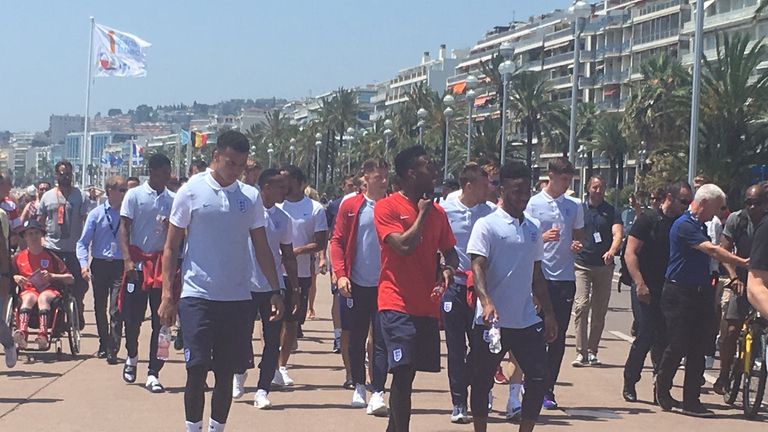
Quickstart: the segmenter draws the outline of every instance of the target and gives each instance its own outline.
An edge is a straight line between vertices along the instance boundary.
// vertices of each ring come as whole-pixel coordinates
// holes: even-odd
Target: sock
[[[129,357],[127,358],[126,359],[126,365],[131,366],[136,366],[137,364],[137,357]]]
[[[208,432],[223,432],[225,428],[225,423],[220,423],[211,418],[209,422],[209,427]]]
[[[185,431],[188,432],[202,432],[202,421],[201,421],[194,423],[187,421],[185,423]]]
[[[334,337],[335,339],[339,339],[341,336],[342,329],[338,328],[334,328]]]
[[[521,384],[509,384],[509,398],[508,405],[513,408],[517,408],[521,407],[520,397],[520,393],[522,386]]]

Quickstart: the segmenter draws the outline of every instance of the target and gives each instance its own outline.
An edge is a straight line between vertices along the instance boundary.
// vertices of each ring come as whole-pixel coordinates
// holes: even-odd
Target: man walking
[[[682,407],[683,414],[698,417],[713,417],[714,413],[703,406],[699,399],[705,363],[704,357],[710,335],[714,313],[714,295],[709,268],[710,258],[746,268],[748,260],[737,256],[710,242],[705,225],[725,204],[725,193],[714,184],[703,184],[697,191],[689,210],[674,222],[670,231],[670,255],[661,304],[667,327],[668,342],[660,363],[656,389],[656,397],[661,408],[666,411],[671,410],[675,404],[670,394],[673,378],[684,356],[686,360]]]
[[[459,198],[445,201],[441,204],[446,214],[456,241],[456,249],[459,260],[454,283],[447,287],[441,302],[441,308],[448,354],[448,375],[453,407],[451,415],[451,423],[468,423],[469,419],[467,407],[468,389],[471,374],[467,361],[467,341],[470,337],[475,311],[475,304],[467,304],[467,277],[471,269],[471,262],[466,250],[473,227],[479,219],[492,213],[494,208],[486,202],[490,189],[489,175],[479,164],[470,161],[462,170],[458,178],[461,186]]]
[[[436,184],[436,168],[423,147],[414,146],[401,151],[395,158],[395,169],[398,179],[400,190],[377,203],[374,210],[374,221],[381,246],[381,269],[378,298],[379,317],[388,355],[389,370],[393,375],[390,396],[389,432],[408,432],[410,423],[412,385],[417,371],[440,372],[440,344],[437,303],[445,288],[452,282],[454,270],[458,265],[458,257],[454,247],[456,242],[443,209],[434,203],[431,196]],[[438,253],[442,253],[444,265],[440,263]]]
[[[211,401],[211,413],[208,432],[223,432],[231,405],[234,370],[248,364],[250,352],[252,302],[250,289],[253,267],[258,264],[271,289],[269,319],[279,321],[283,312],[283,299],[265,231],[265,214],[260,195],[256,189],[238,181],[247,163],[249,147],[247,138],[239,132],[227,131],[219,136],[213,156],[212,170],[194,177],[180,189],[171,211],[168,237],[163,252],[163,292],[160,313],[164,325],[172,325],[178,313],[183,327],[187,376],[185,391],[186,432],[201,432],[205,399],[204,388],[207,371],[212,368],[216,380]],[[184,280],[180,300],[176,300],[172,285],[176,274],[179,250],[186,231],[187,235],[183,265]]]
[[[120,212],[122,201],[128,189],[125,181],[120,175],[108,178],[105,186],[107,200],[88,214],[83,232],[77,244],[77,255],[82,271],[83,280],[92,281],[93,288],[94,308],[99,340],[98,358],[106,358],[108,363],[112,365],[117,364],[117,353],[121,343],[123,322],[118,309],[118,299],[123,273],[123,261],[122,252],[119,246],[118,235],[120,224]],[[89,250],[92,260],[88,267]]]
[[[557,381],[565,349],[565,339],[570,319],[576,289],[574,268],[575,264],[574,254],[581,251],[584,223],[584,215],[583,208],[579,201],[564,195],[570,186],[575,172],[573,165],[566,158],[560,157],[549,162],[548,169],[549,182],[542,191],[531,198],[526,209],[527,213],[540,221],[544,244],[544,255],[542,261],[542,267],[547,283],[552,304],[557,321],[558,337],[547,346],[547,359],[549,371],[544,404],[544,409],[556,409],[558,405],[555,399],[554,388]]]
[[[584,232],[583,249],[577,254],[575,267],[576,279],[576,293],[574,303],[574,324],[576,328],[576,358],[571,365],[577,367],[588,365],[593,366],[601,364],[597,356],[599,344],[603,330],[611,292],[614,264],[614,258],[620,249],[623,238],[623,228],[620,216],[614,207],[604,200],[605,188],[605,180],[599,175],[594,175],[589,179],[587,191],[588,195],[587,202],[583,203],[584,221],[585,225]]]

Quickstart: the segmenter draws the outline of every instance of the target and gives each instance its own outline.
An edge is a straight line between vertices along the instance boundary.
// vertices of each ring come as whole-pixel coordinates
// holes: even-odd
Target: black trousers
[[[640,381],[643,367],[648,353],[650,352],[654,375],[657,375],[663,352],[667,345],[665,320],[661,306],[662,287],[650,288],[651,294],[650,304],[640,302],[637,296],[636,287],[633,283],[631,290],[631,298],[633,309],[637,311],[636,317],[637,327],[636,337],[631,346],[624,368],[624,381],[629,384],[635,384]]]
[[[557,338],[552,342],[547,344],[547,360],[549,372],[547,380],[546,390],[548,395],[554,397],[554,388],[558,378],[565,349],[566,339],[566,335],[570,321],[576,289],[575,281],[552,281],[548,280],[547,283],[551,302],[553,307],[558,328]]]
[[[123,324],[121,315],[118,310],[118,298],[122,280],[123,260],[106,260],[93,258],[90,268],[91,272],[95,315],[99,339],[100,350],[108,350],[115,353],[119,350],[122,334],[122,328]]]
[[[446,289],[441,302],[441,313],[443,320],[447,350],[447,360],[449,384],[453,406],[467,406],[468,388],[470,382],[471,368],[471,358],[467,358],[467,341],[471,339],[472,323],[476,312],[473,304],[471,308],[467,303],[467,289],[465,285],[452,284]]]
[[[342,308],[347,308],[350,320],[349,362],[353,381],[357,384],[365,384],[366,380],[365,367],[366,342],[369,332],[370,326],[373,325],[373,334],[374,354],[370,362],[372,369],[372,386],[375,392],[383,392],[385,385],[388,368],[386,346],[384,342],[378,317],[377,306],[378,291],[377,287],[365,287],[352,283],[352,298],[340,298]]]
[[[692,408],[700,403],[701,381],[705,368],[704,358],[711,336],[710,330],[714,316],[714,291],[710,285],[684,285],[667,281],[662,294],[661,307],[666,320],[668,343],[662,357],[657,382],[657,389],[662,394],[669,392],[676,372],[682,358],[686,357],[685,375],[683,391],[683,408]]]
[[[165,362],[157,358],[157,343],[160,330],[162,326],[159,319],[158,312],[161,301],[161,289],[142,290],[141,282],[143,278],[142,272],[138,272],[138,278],[132,292],[126,291],[123,296],[122,313],[125,325],[126,348],[128,357],[138,357],[138,351],[140,328],[144,320],[148,302],[150,308],[152,332],[149,342],[149,370],[148,374],[159,378],[159,373]]]

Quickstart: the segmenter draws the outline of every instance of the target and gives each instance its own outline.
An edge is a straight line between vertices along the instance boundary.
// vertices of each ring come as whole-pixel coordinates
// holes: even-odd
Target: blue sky
[[[143,102],[152,105],[196,101],[210,103],[231,98],[285,97],[295,98],[324,92],[342,85],[346,87],[389,79],[400,69],[417,63],[423,51],[429,51],[434,55],[441,43],[448,44],[448,49],[470,47],[491,27],[508,23],[514,17],[520,19],[570,5],[571,0],[320,0],[266,1],[252,0],[184,1],[180,0],[86,1],[18,1],[4,0],[0,8],[3,23],[0,27],[0,130],[43,130],[47,128],[49,114],[80,114],[84,112],[89,23],[88,16],[95,16],[98,23],[135,34],[152,43],[148,51],[148,75],[144,78],[98,78],[92,88],[92,114],[114,108],[130,109]]]

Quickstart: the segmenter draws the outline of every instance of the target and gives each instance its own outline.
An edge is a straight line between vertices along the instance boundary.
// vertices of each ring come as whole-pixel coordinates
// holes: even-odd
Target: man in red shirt
[[[381,248],[381,269],[378,298],[382,335],[386,345],[389,370],[393,376],[390,394],[389,432],[405,432],[409,430],[412,386],[416,371],[440,372],[440,342],[438,326],[439,301],[445,287],[452,281],[454,270],[458,265],[458,257],[454,247],[456,242],[444,210],[431,200],[438,171],[422,146],[413,146],[402,151],[395,158],[395,168],[401,190],[377,202],[374,211],[374,221]],[[444,265],[440,264],[438,253],[442,253]]]

